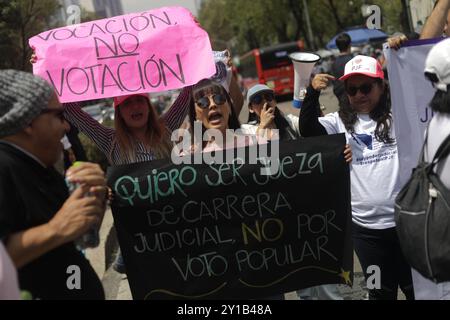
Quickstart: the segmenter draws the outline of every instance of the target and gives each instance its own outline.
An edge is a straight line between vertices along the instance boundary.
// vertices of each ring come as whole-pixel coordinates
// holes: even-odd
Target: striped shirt
[[[83,111],[79,103],[64,103],[64,115],[67,120],[80,131],[90,138],[105,155],[108,159],[109,163],[113,165],[120,165],[155,160],[155,156],[142,142],[136,141],[135,148],[136,159],[131,159],[127,153],[122,153],[120,147],[115,138],[116,134],[114,129],[104,126],[91,117],[90,115]],[[169,110],[162,116],[168,130],[172,132],[180,127],[187,115],[189,109],[190,95],[190,87],[185,87]]]

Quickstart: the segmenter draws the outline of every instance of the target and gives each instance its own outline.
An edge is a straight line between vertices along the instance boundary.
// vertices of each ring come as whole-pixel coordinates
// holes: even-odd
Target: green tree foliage
[[[95,12],[89,11],[82,7],[81,10],[81,23],[92,21],[94,21],[100,19],[100,18]]]
[[[29,38],[43,31],[48,29],[52,16],[59,7],[57,0],[0,0],[0,51],[2,54],[2,59],[0,59],[0,68],[12,68],[24,70],[30,70],[31,66],[29,60],[31,53],[28,43]]]
[[[407,32],[408,25],[407,21],[407,11],[402,8],[403,1],[393,1],[377,0],[373,0],[372,3],[376,5],[380,6],[382,15],[382,27],[384,31],[390,34],[397,32]]]
[[[215,49],[221,49],[225,46],[229,47],[233,46],[234,51],[239,54],[255,48],[291,41],[304,40],[307,48],[322,47],[335,35],[348,27],[365,25],[367,19],[362,16],[361,7],[364,2],[380,6],[382,15],[382,29],[390,33],[397,31],[402,31],[402,7],[401,0],[375,0],[371,1],[355,0],[231,0],[205,0],[199,14],[199,20],[202,25],[209,33]],[[305,1],[308,6],[313,35],[313,39],[309,39],[307,30],[304,6]]]

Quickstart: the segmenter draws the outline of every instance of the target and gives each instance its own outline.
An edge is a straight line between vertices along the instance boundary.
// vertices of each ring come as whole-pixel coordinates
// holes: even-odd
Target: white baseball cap
[[[433,82],[435,88],[439,90],[447,92],[448,85],[450,85],[450,38],[442,41],[436,44],[430,51],[427,57],[424,71],[426,76],[429,80]]]
[[[344,75],[339,80],[343,81],[354,75],[364,75],[369,77],[376,78],[384,79],[384,73],[380,64],[376,59],[368,56],[358,55],[351,59],[345,66],[345,71]]]
[[[274,92],[271,88],[266,85],[262,84],[259,84],[255,85],[248,90],[247,97],[247,105],[250,105],[250,102],[253,97],[258,94],[263,92],[267,92],[274,93]]]

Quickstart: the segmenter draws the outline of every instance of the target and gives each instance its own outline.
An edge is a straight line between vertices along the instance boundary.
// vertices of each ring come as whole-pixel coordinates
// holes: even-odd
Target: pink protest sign
[[[212,51],[208,35],[195,21],[193,16],[187,9],[179,7],[166,7],[137,14],[131,14],[50,30],[29,39],[30,46],[34,48],[38,60],[33,66],[35,73],[48,81],[54,88],[61,102],[69,102],[105,98],[136,93],[165,91],[195,84],[202,79],[212,76],[216,71]]]

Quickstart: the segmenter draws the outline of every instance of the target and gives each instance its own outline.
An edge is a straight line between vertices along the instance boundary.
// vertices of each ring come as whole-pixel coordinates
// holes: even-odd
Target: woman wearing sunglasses
[[[241,125],[243,132],[247,134],[260,135],[264,137],[272,138],[271,129],[279,129],[279,140],[286,141],[293,140],[301,138],[300,132],[298,124],[299,118],[291,114],[285,115],[278,109],[273,90],[266,85],[259,84],[250,88],[247,94],[247,102],[249,110],[249,123]],[[299,296],[303,300],[311,300],[315,299],[322,300],[343,300],[339,292],[336,285],[322,285],[297,291]],[[344,154],[346,161],[350,163],[352,159],[351,149],[347,145]],[[255,116],[256,120],[255,124],[250,123],[250,117]]]
[[[219,131],[225,139],[223,141],[212,139],[208,141],[203,141],[201,148],[202,152],[210,152],[216,150],[220,150],[228,148],[235,148],[237,136],[226,135],[226,130],[229,129],[237,130],[241,127],[232,101],[229,94],[224,87],[215,81],[208,79],[204,79],[193,87],[192,96],[190,104],[189,115],[191,137],[194,138],[194,122],[198,121],[202,123],[202,135],[206,130],[215,129]],[[193,143],[192,149],[197,152],[201,150],[196,150]],[[239,148],[244,145],[238,145]]]
[[[353,229],[352,234],[355,250],[361,264],[366,280],[373,274],[368,273],[369,267],[374,266],[380,271],[381,287],[369,290],[369,300],[396,300],[399,285],[407,299],[414,299],[410,269],[402,253],[396,233],[394,217],[394,200],[401,187],[399,180],[399,161],[392,116],[388,85],[385,81],[381,65],[373,57],[357,56],[346,64],[344,76],[338,80],[344,81],[346,94],[340,105],[339,111],[319,118],[319,101],[320,91],[324,89],[334,77],[324,74],[316,75],[308,90],[300,116],[300,131],[304,137],[311,136],[344,133],[352,149],[354,159],[351,165],[351,192]]]
[[[191,138],[194,138],[194,122],[199,121],[202,125],[202,135],[207,130],[213,129],[217,130],[222,134],[223,140],[212,139],[208,141],[203,141],[201,147],[201,152],[209,152],[222,150],[230,148],[244,147],[253,142],[244,135],[240,136],[236,133],[232,135],[226,133],[227,129],[237,130],[242,129],[235,110],[234,105],[226,89],[221,85],[213,80],[206,79],[201,81],[193,87],[192,96],[189,114]],[[284,300],[284,295],[280,294],[265,298],[264,300]],[[200,152],[193,142],[190,152]]]
[[[280,138],[282,140],[294,140],[300,138],[300,134],[298,126],[298,117],[291,115],[285,115],[278,109],[273,90],[267,86],[262,84],[258,84],[249,89],[247,96],[247,102],[249,110],[249,120],[252,115],[256,116],[256,125],[248,124],[242,125],[243,131],[248,134],[261,134],[270,136],[270,129],[278,129]]]

